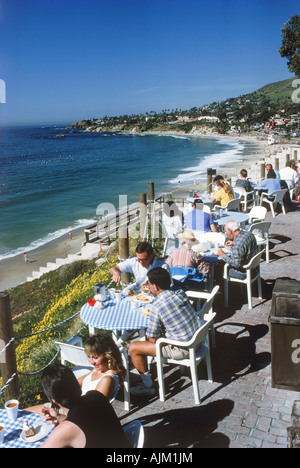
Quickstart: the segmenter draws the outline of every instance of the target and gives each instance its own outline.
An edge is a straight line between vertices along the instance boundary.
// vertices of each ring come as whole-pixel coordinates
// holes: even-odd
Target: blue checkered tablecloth
[[[81,309],[80,316],[82,321],[92,327],[104,330],[109,330],[120,331],[125,330],[146,329],[148,326],[148,318],[142,314],[142,307],[140,307],[138,311],[133,309],[132,304],[130,301],[124,298],[119,302],[110,299],[105,302],[105,308],[100,310],[94,307],[89,306],[87,302]]]
[[[36,448],[42,445],[47,438],[47,436],[40,440],[35,442],[27,442],[23,441],[20,437],[23,429],[22,428],[24,421],[27,420],[29,424],[33,424],[38,421],[41,420],[41,416],[37,415],[37,414],[22,410],[19,410],[18,417],[15,421],[11,420],[7,417],[6,409],[0,409],[0,425],[5,425],[5,432],[4,441],[0,448]]]

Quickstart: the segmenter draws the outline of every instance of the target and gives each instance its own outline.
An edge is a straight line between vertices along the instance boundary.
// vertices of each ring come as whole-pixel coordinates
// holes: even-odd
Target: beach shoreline
[[[27,253],[29,262],[25,264],[24,257],[24,253],[4,259],[0,260],[0,290],[3,291],[14,287],[27,281],[27,277],[31,277],[33,271],[38,271],[40,267],[46,267],[47,263],[54,262],[58,258],[65,258],[70,254],[75,254],[80,252],[82,244],[85,240],[84,228],[81,227],[72,231],[72,240],[70,240],[68,234],[51,241]],[[256,136],[240,135],[204,135],[192,133],[193,134],[181,134],[187,137],[199,137],[208,138],[215,137],[240,141],[244,146],[243,151],[239,156],[238,160],[218,165],[218,172],[224,176],[227,175],[227,179],[238,175],[242,168],[249,170],[251,166],[270,153],[266,140],[259,140]],[[206,180],[202,180],[194,184],[181,185],[172,189],[169,193],[183,198],[187,196],[190,190],[202,191],[206,189]],[[276,151],[280,145],[272,145],[272,152]],[[179,136],[178,131],[173,134]]]

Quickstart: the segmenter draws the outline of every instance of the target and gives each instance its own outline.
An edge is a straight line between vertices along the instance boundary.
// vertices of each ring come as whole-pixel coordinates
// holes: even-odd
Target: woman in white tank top
[[[82,388],[82,395],[86,394],[89,390],[97,390],[106,396],[110,401],[114,400],[118,391],[120,384],[123,384],[126,371],[122,362],[122,357],[119,349],[111,337],[107,334],[100,332],[88,339],[85,345],[85,351],[88,356],[90,364],[94,367],[93,371],[77,380]]]

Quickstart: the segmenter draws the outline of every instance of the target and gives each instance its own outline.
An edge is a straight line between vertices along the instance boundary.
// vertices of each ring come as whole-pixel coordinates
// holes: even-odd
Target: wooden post
[[[209,195],[212,191],[212,176],[216,174],[216,170],[212,169],[213,168],[208,168],[207,171],[207,191]]]
[[[260,165],[260,180],[262,181],[265,177],[265,165],[266,164],[262,163]]]
[[[147,238],[146,225],[147,227],[147,196],[144,192],[143,194],[139,194],[139,198],[140,218],[140,237],[142,241],[146,240]]]
[[[126,260],[129,256],[129,245],[128,228],[126,227],[121,227],[123,228],[119,228],[119,253],[120,261]],[[130,279],[130,275],[129,273],[125,273],[121,275],[121,279],[122,283],[127,284],[129,283]]]
[[[153,202],[155,199],[154,186],[154,182],[148,182],[148,201],[149,201]]]
[[[9,294],[5,292],[0,292],[0,351],[8,344],[13,337],[13,329],[11,313]],[[15,347],[14,342],[8,346],[8,347],[2,355],[1,353],[0,360],[1,372],[3,379],[4,386],[8,380],[15,374],[17,373],[17,367],[16,360]],[[19,384],[18,377],[17,374],[4,392],[5,398],[6,400],[18,398],[19,392]]]

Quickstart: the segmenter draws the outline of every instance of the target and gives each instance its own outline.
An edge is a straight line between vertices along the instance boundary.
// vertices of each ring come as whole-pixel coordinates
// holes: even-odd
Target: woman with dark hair
[[[52,432],[41,448],[65,448],[69,447],[74,448],[124,448],[128,446],[122,427],[112,407],[105,396],[99,392],[95,391],[90,391],[85,395],[81,397],[81,389],[72,370],[60,364],[51,364],[44,371],[42,377],[42,383],[44,391],[54,408],[44,408],[43,412],[45,420],[57,426]],[[58,412],[56,408],[60,408],[61,412]]]

